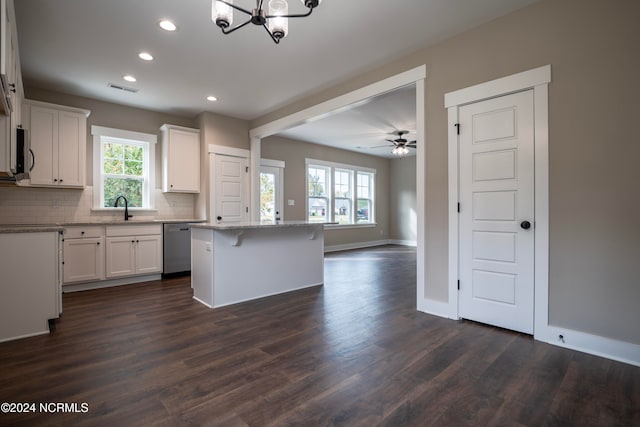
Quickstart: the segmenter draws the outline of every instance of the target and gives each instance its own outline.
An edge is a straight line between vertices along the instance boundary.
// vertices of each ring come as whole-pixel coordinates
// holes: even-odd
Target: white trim
[[[24,99],[22,102],[32,106],[37,106],[47,108],[51,108],[68,112],[76,113],[81,114],[88,118],[92,111],[89,110],[73,107],[62,105],[45,102],[32,100],[28,99]]]
[[[452,313],[450,304],[446,302],[426,298],[418,301],[418,310],[429,314],[445,318],[456,319],[457,317],[457,313]]]
[[[159,280],[161,279],[161,274],[152,274],[150,275],[135,276],[90,282],[64,285],[62,287],[62,293],[68,293],[103,288],[120,286],[144,282]]]
[[[416,247],[417,245],[417,241],[413,240],[404,240],[390,239],[388,244],[399,245],[403,246]]]
[[[565,328],[549,325],[547,325],[541,333],[536,332],[535,339],[555,345],[611,359],[640,367],[640,345],[586,333]],[[564,342],[558,337],[562,334]]]
[[[325,246],[324,251],[325,253],[332,252],[348,250],[367,248],[371,247],[382,246],[390,244],[390,240],[377,240],[379,241],[357,242],[337,245]]]
[[[49,334],[51,330],[47,329],[42,331],[13,337],[8,338],[0,339],[0,343],[17,340],[41,335]]]
[[[262,158],[260,160],[260,166],[273,167],[284,169],[285,167],[285,162],[280,160],[274,160]]]
[[[376,174],[377,170],[373,168],[363,167],[357,165],[340,163],[328,161],[320,160],[309,158],[305,158],[305,165],[309,165],[309,164],[328,167],[340,169],[345,169],[351,171],[370,173]]]
[[[458,288],[457,290],[459,245],[457,204],[459,199],[458,166],[458,137],[455,131],[455,125],[458,121],[458,106],[450,103],[455,102],[470,103],[533,88],[534,93],[535,137],[535,177],[536,181],[535,192],[535,271],[534,338],[548,322],[548,137],[548,85],[552,67],[548,65],[457,91],[445,95],[445,105],[448,105],[448,134],[449,248],[448,289],[450,312],[455,314],[454,318],[458,318]]]
[[[145,133],[112,128],[105,127],[94,125],[91,128],[91,134],[95,136],[102,136],[126,140],[129,141],[135,141],[137,142],[142,141],[155,144],[157,143],[157,135]]]
[[[102,155],[101,138],[104,137],[122,141],[124,143],[137,143],[145,146],[145,160],[147,164],[147,188],[142,187],[144,192],[143,196],[148,202],[147,206],[139,209],[145,211],[155,211],[155,199],[154,195],[155,185],[155,173],[156,169],[155,160],[155,144],[157,144],[157,135],[93,125],[91,131],[93,138],[93,193],[92,210],[110,209],[102,206],[103,189],[101,177],[102,165],[103,160]],[[114,211],[122,208],[113,208]]]
[[[445,108],[455,107],[485,99],[498,96],[502,96],[510,93],[517,92],[532,88],[538,86],[547,84],[551,82],[551,65],[546,65],[537,68],[476,85],[445,94]]]
[[[251,138],[264,138],[290,128],[312,120],[321,118],[340,111],[340,109],[348,109],[353,108],[353,104],[362,101],[367,100],[373,96],[385,93],[403,86],[409,85],[426,78],[426,65],[422,65],[345,94],[284,117],[250,130],[249,134]]]
[[[250,209],[249,218],[254,221],[260,221],[260,174],[252,172],[260,169],[261,155],[261,138],[250,138],[249,183],[249,196],[250,198],[249,203]],[[284,190],[284,181],[282,187]]]
[[[426,302],[426,290],[427,284],[425,263],[426,257],[425,245],[427,240],[426,223],[426,190],[425,186],[426,178],[426,164],[425,109],[426,81],[423,79],[416,81],[416,139],[418,142],[416,145],[416,202],[417,224],[416,242],[417,246],[416,253],[416,302],[416,308],[419,310]]]
[[[209,144],[208,147],[208,154],[219,154],[223,155],[239,157],[248,159],[251,157],[251,153],[249,150],[232,147]]]
[[[374,222],[375,223],[364,223],[342,224],[326,224],[325,226],[325,230],[336,229],[340,229],[361,228],[374,228],[378,226],[378,224]]]

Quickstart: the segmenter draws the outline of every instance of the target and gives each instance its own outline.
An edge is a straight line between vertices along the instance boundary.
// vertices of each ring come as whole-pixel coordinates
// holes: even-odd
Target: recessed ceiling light
[[[206,100],[207,99],[209,101],[217,101],[217,98],[214,96],[207,96]]]
[[[123,79],[129,82],[136,82],[137,80],[134,76],[130,75],[125,75],[124,74]]]
[[[163,20],[159,22],[159,26],[163,29],[171,32],[176,31],[177,27],[172,21],[168,20]]]
[[[151,61],[155,58],[149,53],[147,52],[140,52],[139,55],[138,55],[140,59],[147,61]]]

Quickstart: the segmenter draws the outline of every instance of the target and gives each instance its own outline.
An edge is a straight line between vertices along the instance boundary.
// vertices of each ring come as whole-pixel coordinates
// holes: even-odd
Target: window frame
[[[348,199],[351,207],[350,219],[350,223],[332,224],[326,226],[331,227],[341,228],[364,227],[369,227],[376,226],[375,217],[375,183],[376,169],[352,165],[307,158],[305,162],[306,186],[306,220],[309,221],[309,199],[316,197],[309,194],[309,168],[323,168],[328,170],[330,194],[327,194],[329,215],[327,215],[326,222],[337,222],[335,211],[336,204],[336,200]],[[349,173],[349,186],[350,194],[348,198],[336,196],[335,181],[337,172],[345,172]],[[371,209],[369,215],[369,221],[365,222],[358,222],[357,217],[357,204],[359,199],[365,200],[369,200],[371,204]],[[365,174],[369,175],[369,186],[370,193],[368,198],[359,197],[357,187],[357,180],[358,174]]]
[[[333,190],[332,189],[332,172],[330,168],[324,165],[314,164],[306,164],[305,170],[306,198],[306,220],[314,222],[309,219],[309,207],[310,209],[309,200],[312,199],[324,199],[326,208],[324,218],[325,216],[324,222],[330,222],[332,216],[331,212],[333,204],[332,199]],[[324,169],[326,178],[324,195],[310,195],[309,192],[309,168],[311,167],[317,169]]]
[[[110,142],[129,145],[140,146],[143,148],[143,178],[142,207],[129,207],[129,210],[138,211],[155,211],[154,200],[153,193],[155,189],[155,155],[157,140],[157,135],[98,126],[93,125],[91,129],[93,140],[93,206],[92,211],[116,211],[122,207],[104,207],[104,178],[109,175],[103,173],[104,158],[103,143]]]

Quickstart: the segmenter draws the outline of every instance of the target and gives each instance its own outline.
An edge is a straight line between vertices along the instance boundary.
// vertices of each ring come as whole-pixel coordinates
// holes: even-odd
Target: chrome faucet
[[[121,198],[124,199],[125,204],[124,219],[126,221],[127,221],[133,216],[128,214],[128,202],[127,198],[123,195],[121,195],[116,198],[114,203],[114,207],[118,207],[118,203]]]

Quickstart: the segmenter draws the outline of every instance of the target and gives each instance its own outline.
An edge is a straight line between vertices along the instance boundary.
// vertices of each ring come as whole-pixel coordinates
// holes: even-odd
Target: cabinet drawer
[[[63,234],[65,239],[84,238],[96,238],[104,236],[103,227],[99,226],[74,226],[72,227],[65,227]]]
[[[162,235],[162,224],[154,224],[152,225],[126,225],[106,226],[106,234],[108,237],[131,236],[154,235]]]

